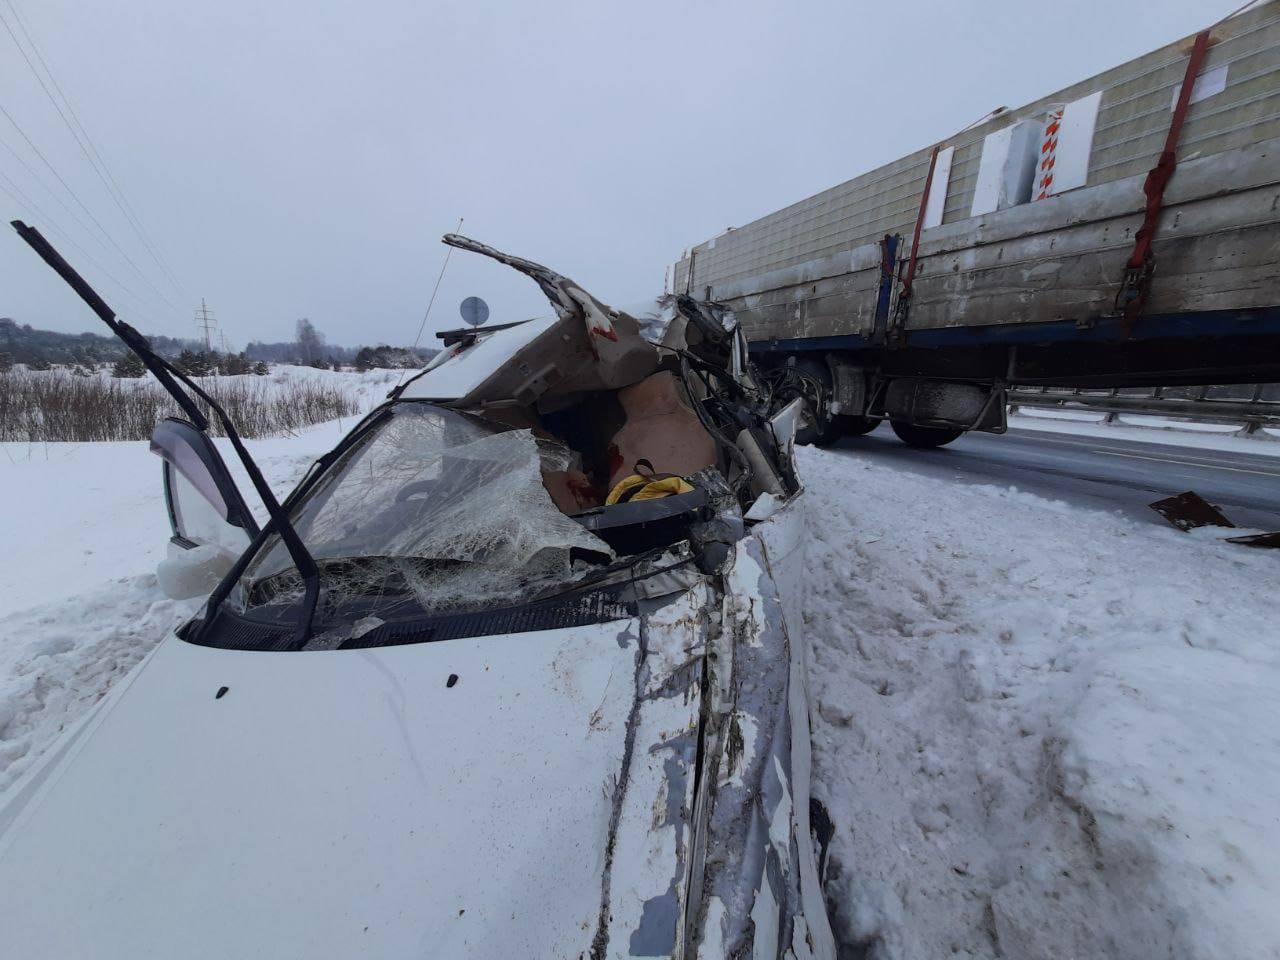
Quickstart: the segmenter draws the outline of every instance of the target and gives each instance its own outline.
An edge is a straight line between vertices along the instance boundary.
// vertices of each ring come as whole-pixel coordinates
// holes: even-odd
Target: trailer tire
[[[861,436],[871,432],[881,425],[882,419],[873,417],[855,416],[837,416],[834,423],[841,436]]]
[[[911,447],[925,449],[936,448],[950,443],[962,435],[965,431],[958,428],[944,428],[920,426],[904,421],[892,420],[891,426],[895,434],[907,445]]]

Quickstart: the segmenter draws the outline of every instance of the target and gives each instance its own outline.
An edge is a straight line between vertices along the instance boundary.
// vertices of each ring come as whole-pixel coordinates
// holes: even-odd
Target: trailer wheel
[[[858,416],[836,416],[835,425],[841,435],[848,436],[861,436],[869,433],[876,429],[883,422],[881,418]]]
[[[778,395],[785,403],[799,396],[805,401],[796,432],[795,440],[798,444],[807,445],[825,446],[837,439],[840,433],[834,418],[829,412],[832,395],[832,382],[830,372],[824,363],[809,359],[801,359],[792,367],[787,369],[784,384]]]
[[[918,426],[905,421],[892,420],[891,426],[897,437],[909,446],[916,448],[934,448],[943,446],[955,440],[965,432],[961,429]]]

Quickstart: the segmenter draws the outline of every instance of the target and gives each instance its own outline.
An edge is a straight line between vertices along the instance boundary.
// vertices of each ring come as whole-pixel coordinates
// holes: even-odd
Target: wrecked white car
[[[641,338],[637,323],[550,270],[451,235],[445,242],[498,259],[531,276],[551,299],[553,318],[444,335],[447,349],[320,460],[285,501],[277,504],[231,428],[228,432],[271,516],[260,530],[208,435],[198,387],[149,351],[33,229],[18,230],[175,392],[189,416],[156,427],[174,539],[160,579],[173,595],[211,594],[201,613],[164,642],[60,741],[0,808],[0,899],[6,955],[29,957],[527,957],[834,958],[821,887],[822,838],[811,829],[809,711],[800,610],[803,527],[791,448],[795,406],[768,420],[737,329],[716,306],[681,299],[661,346]]]

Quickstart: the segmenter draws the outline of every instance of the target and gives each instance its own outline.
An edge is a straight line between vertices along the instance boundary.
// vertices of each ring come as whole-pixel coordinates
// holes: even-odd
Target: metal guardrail
[[[1226,386],[1130,388],[1101,390],[1014,386],[1009,388],[1008,396],[1011,412],[1020,407],[1039,407],[1064,409],[1081,408],[1105,413],[1107,422],[1124,413],[1174,417],[1203,422],[1241,424],[1241,433],[1250,434],[1264,427],[1280,428],[1280,384],[1250,384]]]

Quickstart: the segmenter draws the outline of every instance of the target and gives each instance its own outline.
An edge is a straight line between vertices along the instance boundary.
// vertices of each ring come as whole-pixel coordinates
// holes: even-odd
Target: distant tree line
[[[425,350],[421,349],[413,350],[403,347],[394,347],[383,344],[375,347],[361,347],[356,351],[354,365],[357,370],[380,369],[409,369],[422,367],[440,351],[433,349]]]
[[[309,356],[300,351],[298,343],[294,341],[280,342],[272,342],[250,341],[243,352],[251,359],[265,361],[269,363],[299,365],[310,365],[318,359],[332,359],[344,364],[352,364],[359,348],[334,345],[326,345],[322,352],[316,352]]]
[[[30,324],[20,324],[9,318],[0,318],[0,363],[21,363],[37,369],[55,364],[70,365],[96,365],[114,361],[129,352],[120,341],[113,336],[91,333],[69,334],[33,328]],[[148,338],[156,352],[169,357],[176,357],[185,349],[201,350],[203,346],[200,342],[151,334]]]
[[[269,373],[268,365],[263,361],[253,361],[247,358],[243,352],[238,354],[215,351],[202,351],[184,350],[173,362],[179,369],[191,376],[201,377],[206,376],[253,374],[261,376]],[[113,377],[143,377],[145,369],[141,361],[136,355],[129,353],[116,362],[112,370]]]
[[[338,370],[348,367],[364,370],[379,368],[416,368],[424,365],[439,351],[432,349],[412,349],[387,345],[350,347],[328,344],[323,334],[307,319],[298,320],[294,341],[271,343],[252,341],[240,354],[206,349],[201,341],[152,334],[147,337],[154,349],[192,375],[267,373],[267,363],[302,365]],[[39,371],[60,364],[86,373],[109,363],[115,377],[143,376],[142,363],[116,338],[93,333],[70,334],[38,329],[0,317],[0,371],[18,363]]]

